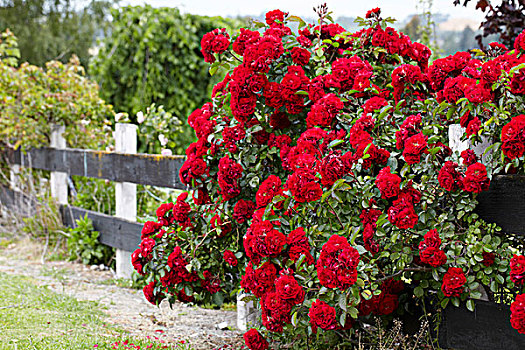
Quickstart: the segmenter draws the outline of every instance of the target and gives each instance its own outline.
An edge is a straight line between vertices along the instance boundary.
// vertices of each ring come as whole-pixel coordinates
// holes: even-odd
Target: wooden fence
[[[20,166],[51,171],[51,193],[58,201],[64,224],[70,227],[75,227],[75,220],[82,218],[87,214],[92,221],[94,229],[100,233],[99,242],[117,249],[117,257],[116,268],[118,277],[130,277],[132,270],[130,256],[140,243],[142,224],[136,223],[136,184],[149,185],[177,189],[186,189],[179,179],[179,172],[184,160],[185,156],[169,156],[145,154],[136,154],[136,126],[128,124],[117,124],[115,132],[115,140],[117,152],[110,152],[65,148],[65,141],[62,136],[64,127],[54,127],[50,143],[55,147],[45,147],[26,151],[3,149],[4,156],[12,167],[12,188],[0,187],[0,204],[9,207],[20,207],[21,202],[25,208],[35,207],[36,203],[16,190],[16,175]],[[112,216],[68,205],[68,190],[67,177],[74,175],[116,181],[116,215]]]

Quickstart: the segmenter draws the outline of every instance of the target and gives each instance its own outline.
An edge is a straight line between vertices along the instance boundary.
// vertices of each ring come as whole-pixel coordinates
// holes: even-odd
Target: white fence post
[[[54,199],[55,197],[59,204],[64,205],[68,205],[68,192],[67,177],[67,173],[59,172],[52,171],[50,177],[50,182],[51,194]],[[50,146],[57,149],[66,149],[66,141],[62,134],[65,132],[65,126],[52,125],[51,136],[51,142]]]
[[[461,137],[465,134],[465,129],[459,124],[451,124],[449,127],[449,146],[454,154],[457,151],[460,155],[463,150],[469,149],[469,140],[461,141]]]
[[[10,185],[11,189],[16,190],[20,190],[21,188],[21,182],[20,178],[21,166],[16,164],[12,164],[14,165],[10,165]]]
[[[259,323],[260,310],[257,309],[253,300],[251,301],[243,301],[242,299],[250,295],[249,294],[238,292],[237,297],[237,328],[242,331],[245,331],[249,328],[257,326]]]
[[[136,184],[124,182],[115,184],[116,216],[125,219],[132,221],[136,221],[137,211],[137,197]],[[114,135],[115,141],[115,148],[116,152],[133,154],[137,153],[137,126],[132,124],[117,123],[115,129]],[[116,254],[116,274],[118,278],[131,278],[133,267],[131,263],[131,254],[133,253],[121,249],[117,249]]]
[[[469,140],[461,141],[461,137],[465,134],[465,129],[459,124],[451,124],[449,127],[449,146],[452,150],[453,153],[457,151],[460,155],[462,151],[470,148],[475,152],[479,159],[486,161],[487,155],[483,154],[488,146],[489,147],[492,143],[484,136],[481,137],[481,142],[473,146]]]

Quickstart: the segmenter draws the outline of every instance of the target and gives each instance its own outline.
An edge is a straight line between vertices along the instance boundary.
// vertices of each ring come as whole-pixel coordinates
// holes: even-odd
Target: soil
[[[236,329],[236,312],[232,311],[205,309],[176,302],[170,310],[169,304],[163,302],[159,308],[147,302],[140,290],[126,288],[115,285],[115,277],[113,272],[108,270],[101,270],[97,267],[62,261],[47,261],[43,263],[30,254],[23,256],[22,251],[27,253],[27,249],[22,249],[20,244],[12,244],[5,249],[0,249],[0,272],[33,277],[40,285],[46,285],[56,292],[66,294],[79,300],[94,301],[98,302],[101,308],[108,316],[108,323],[130,336],[153,339],[158,338],[169,343],[183,343],[191,345],[194,350],[215,349],[240,349],[243,342],[241,332]],[[227,322],[228,329],[218,329],[217,324]]]

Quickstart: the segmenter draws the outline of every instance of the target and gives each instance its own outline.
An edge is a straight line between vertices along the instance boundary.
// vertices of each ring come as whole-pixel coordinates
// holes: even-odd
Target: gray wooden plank
[[[35,149],[31,149],[24,153],[19,150],[4,150],[10,163],[43,170],[63,172],[73,175],[104,179],[117,182],[124,182],[180,189],[184,189],[187,187],[180,181],[179,172],[186,156],[170,156],[146,154],[133,154],[77,149],[56,149],[48,147]]]

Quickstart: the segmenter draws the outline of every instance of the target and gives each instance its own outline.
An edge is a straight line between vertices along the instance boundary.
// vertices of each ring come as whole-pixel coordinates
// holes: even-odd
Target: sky
[[[120,4],[140,5],[146,3],[156,7],[164,6],[171,7],[177,7],[184,12],[202,15],[215,16],[258,15],[277,8],[291,14],[306,17],[315,17],[312,8],[326,2],[329,8],[334,12],[334,18],[345,16],[351,17],[362,16],[371,8],[380,7],[383,15],[393,17],[400,20],[405,19],[408,15],[420,12],[416,10],[420,0],[292,0],[177,0],[122,0]],[[453,0],[433,0],[432,13],[449,14],[451,18],[466,18],[475,20],[480,22],[484,16],[482,12],[474,9],[475,5],[471,2],[468,8],[453,6]]]

